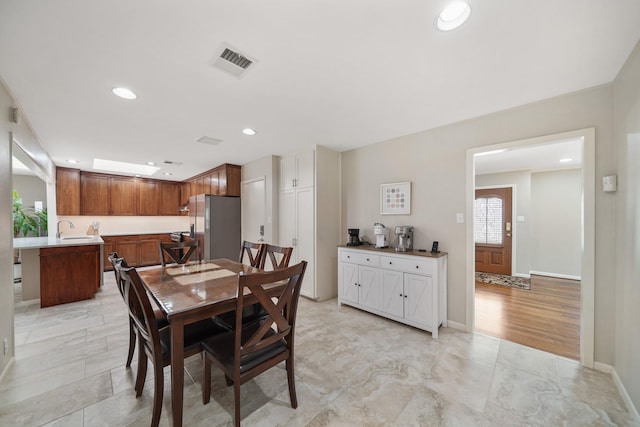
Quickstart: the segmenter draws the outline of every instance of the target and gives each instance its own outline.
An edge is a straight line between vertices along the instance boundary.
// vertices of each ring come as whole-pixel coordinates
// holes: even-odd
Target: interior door
[[[498,274],[511,275],[512,271],[511,259],[512,255],[512,190],[509,186],[503,188],[479,189],[475,192],[474,215],[475,261],[475,271]]]
[[[241,191],[241,206],[242,216],[241,235],[243,240],[254,242],[264,242],[265,218],[265,181],[262,177],[261,179],[242,182]]]

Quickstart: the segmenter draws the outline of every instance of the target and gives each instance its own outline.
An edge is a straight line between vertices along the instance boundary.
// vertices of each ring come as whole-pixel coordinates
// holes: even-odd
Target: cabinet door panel
[[[154,265],[160,264],[160,260],[159,245],[160,239],[155,236],[140,236],[138,251],[139,261],[139,266]]]
[[[288,156],[283,156],[280,161],[280,185],[281,189],[288,189],[294,187],[294,180],[296,177],[296,158],[293,154]]]
[[[296,216],[295,191],[288,191],[286,192],[282,192],[280,196],[280,220],[279,224],[280,232],[280,237],[279,242],[280,246],[293,246],[294,250],[292,254],[292,261],[299,261],[298,254],[294,245],[294,239],[296,235]]]
[[[296,190],[296,220],[297,224],[296,241],[294,248],[294,253],[297,252],[296,258],[297,262],[304,260],[308,262],[304,278],[301,289],[302,294],[312,298],[316,298],[315,287],[315,273],[314,252],[315,248],[314,237],[314,197],[313,188],[309,188]]]
[[[340,263],[340,274],[339,279],[341,283],[340,287],[341,289],[341,299],[348,301],[355,303],[358,303],[358,288],[357,283],[358,265],[346,263]]]
[[[58,215],[80,215],[80,171],[77,169],[70,169],[57,167],[56,170],[56,203]]]
[[[381,298],[382,300],[381,288],[379,278],[379,269],[363,266],[359,266],[359,304],[368,307],[376,309],[380,309],[382,305]]]
[[[137,215],[148,216],[155,216],[159,214],[160,195],[159,192],[159,182],[148,180],[138,180],[137,185],[137,210],[136,208]]]
[[[382,310],[387,313],[400,317],[404,317],[404,282],[403,273],[389,270],[381,270],[382,294]]]
[[[421,276],[405,273],[404,285],[407,298],[405,298],[405,319],[422,324],[428,327],[432,326],[431,318],[433,311],[433,282],[432,277],[425,276]]]
[[[105,176],[90,174],[85,174],[81,173],[81,215],[101,215],[103,216],[110,215],[110,208],[109,204],[110,194],[110,189],[109,178]]]
[[[111,194],[110,203],[111,201],[111,215],[123,215],[132,216],[136,215],[136,180],[129,178],[111,178],[110,186]]]
[[[118,240],[115,251],[116,250],[119,256],[124,258],[129,266],[138,266],[138,243],[137,236],[126,236],[121,239],[123,240]]]
[[[297,166],[296,164],[297,176],[296,187],[305,187],[314,185],[314,151],[306,151],[308,152],[300,153],[297,157]]]
[[[179,215],[180,197],[180,186],[178,183],[170,182],[163,182],[159,184],[160,192],[160,206],[159,215],[172,216]]]
[[[209,188],[210,194],[218,195],[220,194],[219,171],[214,171],[208,176],[209,184]]]

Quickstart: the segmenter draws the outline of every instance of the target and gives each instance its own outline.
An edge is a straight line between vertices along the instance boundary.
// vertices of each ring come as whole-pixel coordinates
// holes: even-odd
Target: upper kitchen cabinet
[[[64,215],[75,216],[80,215],[80,170],[57,167],[56,170],[56,207],[58,215]]]
[[[137,215],[146,216],[152,216],[159,215],[160,207],[160,199],[161,195],[160,190],[160,182],[153,180],[139,179],[137,182]],[[174,216],[175,213],[169,214]]]
[[[80,215],[95,215],[106,216],[111,215],[110,196],[110,180],[109,176],[90,173],[81,173],[81,186],[80,190],[81,210]]]
[[[166,216],[179,215],[180,199],[180,182],[159,181],[159,187],[160,200],[159,209],[160,207],[159,215]]]
[[[183,203],[188,202],[189,197],[199,194],[211,194],[223,196],[240,196],[241,167],[237,165],[224,164],[191,178],[181,183],[181,199]]]
[[[225,164],[213,170],[212,173],[218,172],[218,190],[215,194],[223,196],[240,196],[241,167],[236,165]]]
[[[291,189],[297,187],[306,187],[314,185],[315,163],[313,150],[307,151],[290,155],[282,156],[280,162],[280,186],[281,190]]]
[[[134,216],[138,215],[137,206],[137,180],[126,177],[112,177],[110,180],[110,215]]]

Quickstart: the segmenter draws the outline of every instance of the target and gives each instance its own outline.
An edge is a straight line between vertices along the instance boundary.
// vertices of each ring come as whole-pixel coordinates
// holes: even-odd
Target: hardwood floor
[[[478,332],[549,352],[576,360],[580,358],[580,281],[531,275],[531,290],[523,290],[506,286],[494,285],[476,282],[475,291],[475,328]]]

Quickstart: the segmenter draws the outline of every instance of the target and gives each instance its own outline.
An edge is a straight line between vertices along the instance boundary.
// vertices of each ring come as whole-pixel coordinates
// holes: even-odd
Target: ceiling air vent
[[[221,139],[214,138],[206,136],[203,136],[197,140],[197,142],[209,145],[215,146],[219,145],[222,141]]]
[[[174,161],[166,160],[162,163],[172,165],[182,165],[183,163],[178,161]]]
[[[255,61],[244,54],[240,53],[235,49],[227,45],[221,47],[221,52],[214,62],[213,65],[218,68],[239,78],[243,77],[243,76]]]

